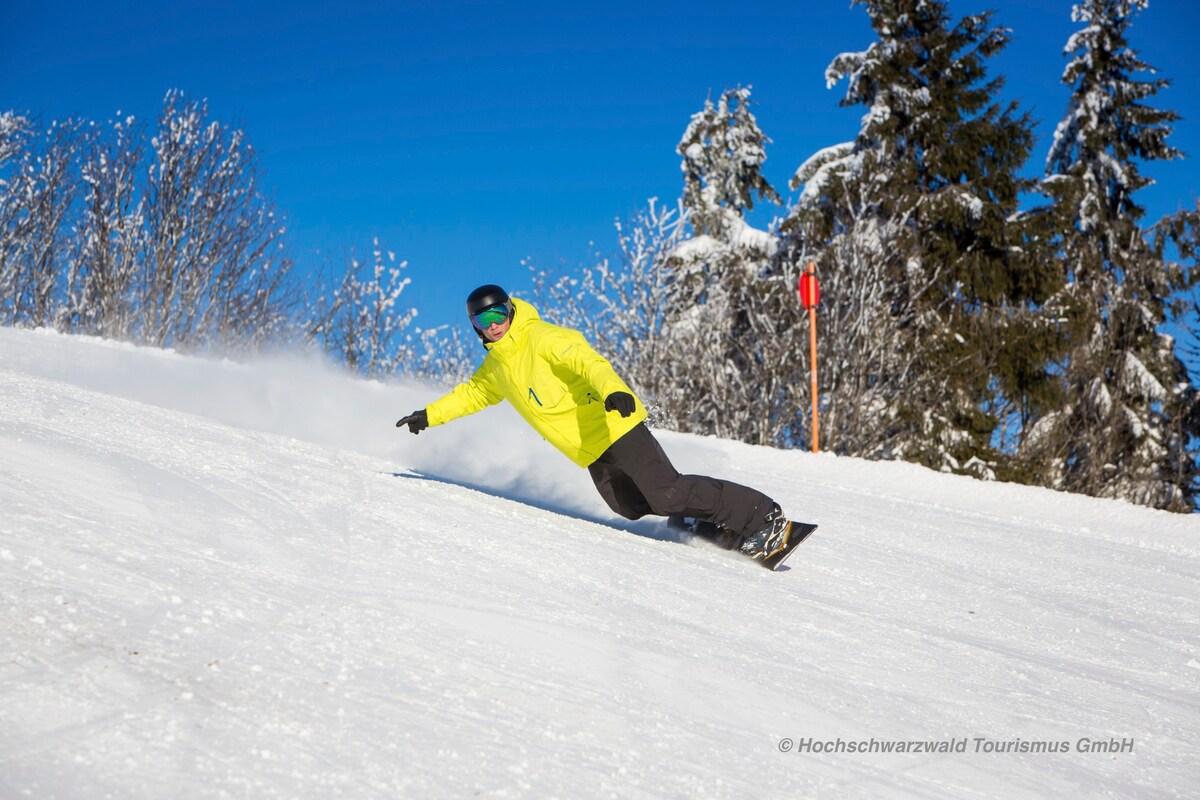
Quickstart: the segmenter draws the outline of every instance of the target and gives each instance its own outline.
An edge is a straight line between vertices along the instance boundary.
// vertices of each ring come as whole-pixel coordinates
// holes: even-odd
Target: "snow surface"
[[[350,380],[312,359],[284,355],[243,365],[48,333],[0,329],[0,798],[552,797],[680,798],[819,797],[1193,797],[1200,782],[1200,521],[1125,504],[933,473],[911,465],[868,462],[670,434],[660,437],[678,466],[755,484],[821,530],[774,574],[713,547],[674,541],[659,521],[625,522],[607,512],[586,477],[501,407],[412,438],[393,421],[436,396],[437,389]],[[871,741],[963,742],[962,753],[872,752]],[[1080,752],[1083,742],[1131,741],[1131,752]],[[838,740],[869,752],[810,752]]]

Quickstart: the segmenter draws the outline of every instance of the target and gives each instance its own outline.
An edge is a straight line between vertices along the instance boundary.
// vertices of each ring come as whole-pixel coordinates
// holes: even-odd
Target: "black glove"
[[[629,417],[635,410],[635,399],[631,394],[621,391],[612,393],[608,396],[605,402],[605,411],[616,411],[623,417]]]
[[[397,421],[396,427],[402,427],[406,424],[412,434],[418,434],[429,426],[427,414],[425,409],[421,409]]]

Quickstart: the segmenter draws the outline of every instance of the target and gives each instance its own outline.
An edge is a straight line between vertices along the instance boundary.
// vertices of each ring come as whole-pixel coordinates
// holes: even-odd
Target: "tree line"
[[[51,328],[189,351],[245,351],[299,341],[326,349],[353,370],[373,378],[405,371],[422,376],[463,373],[467,348],[458,338],[415,326],[416,310],[402,306],[407,264],[374,242],[366,255],[347,254],[341,264],[326,263],[311,275],[299,275],[288,252],[285,222],[264,193],[254,151],[242,131],[210,118],[206,104],[174,89],[167,94],[152,130],[131,116],[102,122],[67,120],[41,129],[16,112],[0,112],[0,324]]]
[[[844,455],[914,461],[939,470],[1028,483],[1179,511],[1196,510],[1200,403],[1177,342],[1163,327],[1195,320],[1196,248],[1200,209],[1147,221],[1135,194],[1149,183],[1138,167],[1183,156],[1167,142],[1177,115],[1150,103],[1166,85],[1128,43],[1129,27],[1147,0],[1084,0],[1072,12],[1080,27],[1065,45],[1069,100],[1038,178],[1022,177],[1035,143],[1031,116],[1001,99],[1003,78],[989,75],[988,62],[1008,45],[1010,34],[987,13],[954,19],[945,0],[860,0],[876,36],[864,51],[838,55],[825,71],[829,86],[846,86],[841,105],[865,109],[856,138],[823,148],[798,167],[788,187],[796,194],[788,204],[761,172],[770,141],[753,114],[750,87],[728,88],[691,117],[677,146],[684,178],[680,196],[617,222],[615,252],[563,275],[530,268],[544,317],[582,330],[635,386],[661,426],[775,446],[802,447],[809,441],[807,361],[797,352],[808,326],[794,294],[797,277],[812,261],[822,281],[819,400],[824,448]],[[189,350],[248,348],[300,341],[324,348],[360,375],[463,378],[477,359],[477,346],[455,329],[421,329],[403,298],[407,265],[380,245],[301,277],[288,256],[285,225],[264,194],[252,149],[240,131],[210,119],[205,105],[172,90],[151,132],[131,118],[35,126],[15,112],[0,113],[0,322],[79,332]],[[762,230],[746,219],[755,204],[780,209]]]
[[[989,74],[988,62],[1007,46],[1011,33],[986,12],[955,20],[941,0],[861,0],[877,38],[862,51],[838,55],[825,71],[829,86],[845,85],[841,105],[865,110],[855,139],[821,149],[798,167],[788,187],[799,194],[761,231],[745,219],[754,203],[783,204],[761,172],[769,141],[752,113],[749,88],[728,89],[694,115],[678,145],[685,186],[676,206],[652,205],[618,232],[619,253],[570,275],[539,274],[539,289],[564,320],[597,339],[651,400],[660,422],[684,430],[779,446],[804,446],[809,438],[810,384],[801,347],[808,324],[793,292],[798,276],[812,261],[822,281],[819,398],[824,448],[851,456],[914,461],[938,470],[1027,483],[1179,511],[1197,509],[1200,399],[1183,360],[1185,345],[1163,331],[1165,323],[1194,327],[1198,209],[1147,221],[1135,195],[1149,183],[1140,166],[1183,156],[1167,142],[1177,113],[1152,107],[1152,98],[1167,85],[1128,43],[1129,27],[1146,0],[1086,0],[1072,9],[1079,28],[1064,45],[1069,100],[1038,178],[1022,177],[1035,143],[1031,116],[1000,97],[1003,79]]]

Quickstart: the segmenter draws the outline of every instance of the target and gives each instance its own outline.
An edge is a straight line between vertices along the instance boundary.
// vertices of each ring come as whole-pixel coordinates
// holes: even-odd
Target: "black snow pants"
[[[598,491],[613,511],[628,519],[637,519],[648,514],[667,516],[680,515],[719,525],[736,533],[748,535],[762,528],[764,516],[774,507],[774,501],[760,492],[738,484],[698,475],[681,475],[674,467],[649,429],[642,422],[610,446],[588,469]]]

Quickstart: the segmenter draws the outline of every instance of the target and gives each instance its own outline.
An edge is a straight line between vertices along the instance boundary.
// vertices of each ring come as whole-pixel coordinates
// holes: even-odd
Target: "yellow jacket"
[[[604,410],[604,401],[611,393],[621,391],[634,395],[605,358],[595,352],[580,332],[543,322],[533,306],[513,297],[514,316],[508,333],[496,343],[487,343],[488,355],[470,379],[425,408],[431,427],[477,412],[506,398],[536,431],[574,462],[586,468],[612,444],[646,418],[647,411],[635,395],[635,412],[628,417]]]

